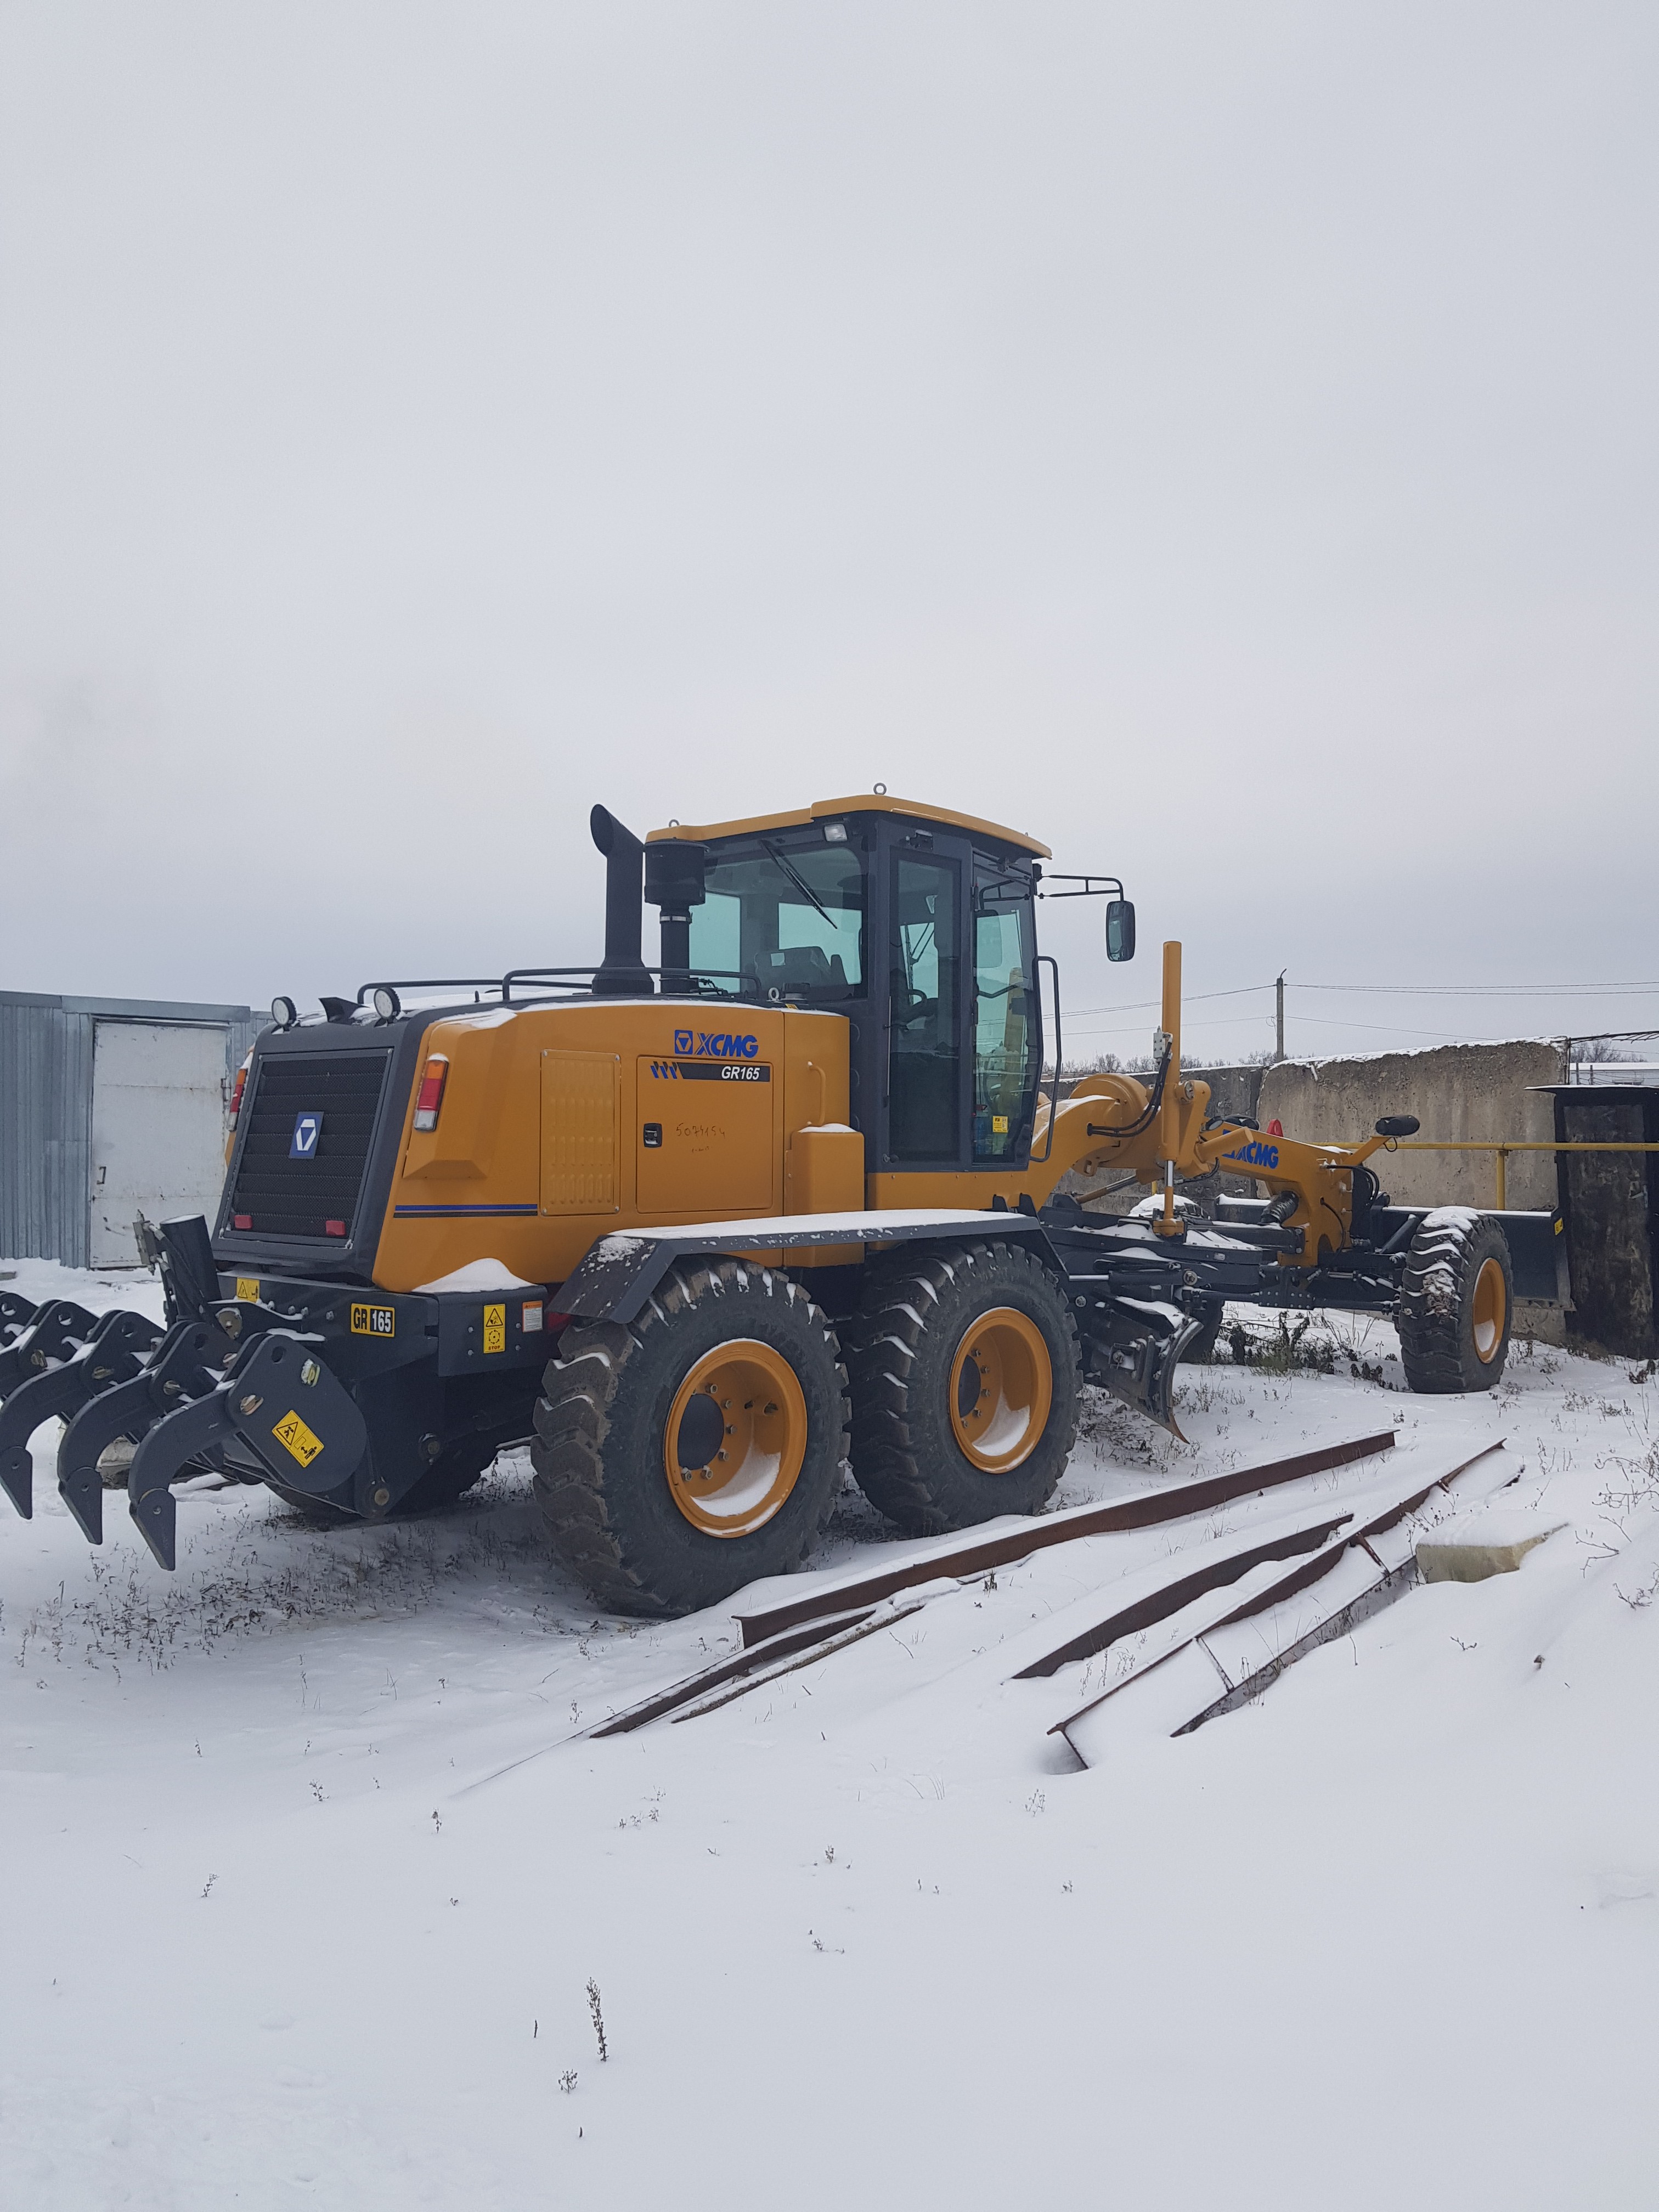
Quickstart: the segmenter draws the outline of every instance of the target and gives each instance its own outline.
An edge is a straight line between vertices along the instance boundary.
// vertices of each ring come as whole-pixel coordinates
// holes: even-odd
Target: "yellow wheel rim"
[[[1507,1295],[1503,1267],[1496,1258],[1488,1258],[1482,1265],[1477,1275],[1473,1295],[1473,1334],[1474,1349],[1482,1364],[1490,1364],[1497,1355],[1503,1341],[1506,1317]]]
[[[727,1539],[750,1534],[770,1520],[788,1498],[804,1463],[807,1437],[807,1409],[799,1382],[787,1358],[769,1346],[755,1340],[738,1340],[716,1347],[695,1364],[678,1389],[665,1429],[664,1462],[671,1495],[684,1518],[702,1533]]]
[[[980,1316],[965,1332],[954,1358],[950,1379],[950,1409],[953,1434],[964,1455],[981,1470],[999,1474],[1017,1468],[1030,1456],[1044,1433],[1052,1403],[1052,1370],[1047,1345],[1037,1325],[1024,1314],[1011,1308],[998,1308]]]

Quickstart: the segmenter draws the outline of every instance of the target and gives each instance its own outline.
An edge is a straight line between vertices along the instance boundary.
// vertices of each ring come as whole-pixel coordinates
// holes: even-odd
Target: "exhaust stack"
[[[597,805],[591,811],[590,827],[595,846],[607,860],[605,951],[602,964],[594,976],[592,987],[595,995],[622,996],[653,995],[653,981],[642,962],[643,847],[641,842],[605,808]]]

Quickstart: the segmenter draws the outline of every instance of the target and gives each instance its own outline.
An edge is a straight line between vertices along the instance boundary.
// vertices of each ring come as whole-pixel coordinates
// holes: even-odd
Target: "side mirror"
[[[1408,1138],[1417,1133],[1421,1127],[1418,1117],[1409,1115],[1383,1115],[1376,1123],[1375,1131],[1377,1135],[1389,1139]]]
[[[1135,910],[1133,902],[1121,897],[1109,902],[1106,910],[1105,933],[1106,950],[1108,961],[1115,963],[1132,960],[1135,951]]]

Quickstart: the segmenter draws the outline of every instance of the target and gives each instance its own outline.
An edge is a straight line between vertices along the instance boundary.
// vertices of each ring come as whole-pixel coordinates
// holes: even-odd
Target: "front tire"
[[[750,1581],[797,1569],[818,1541],[846,1474],[848,1413],[846,1376],[835,1331],[805,1288],[776,1270],[727,1261],[672,1269],[635,1323],[570,1324],[546,1373],[532,1448],[537,1506],[554,1553],[602,1606],[623,1613],[666,1617],[716,1604]]]
[[[1406,1378],[1412,1390],[1431,1395],[1490,1390],[1500,1378],[1505,1364],[1514,1306],[1513,1273],[1507,1241],[1498,1222],[1466,1208],[1449,1207],[1430,1212],[1419,1224],[1409,1248],[1396,1316]]]
[[[963,1247],[882,1270],[869,1281],[849,1362],[853,1380],[854,1477],[872,1503],[908,1534],[935,1535],[1009,1513],[1036,1514],[1054,1494],[1075,1438],[1080,1384],[1077,1332],[1066,1297],[1041,1262],[1017,1245],[990,1243]]]

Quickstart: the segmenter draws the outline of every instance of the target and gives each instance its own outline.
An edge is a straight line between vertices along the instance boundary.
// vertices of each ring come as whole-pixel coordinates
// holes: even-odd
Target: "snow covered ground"
[[[1010,1684],[1002,1648],[1091,1587],[1242,1522],[1252,1508],[1048,1553],[702,1718],[593,1743],[580,1729],[730,1645],[725,1612],[657,1628],[603,1620],[543,1561],[518,1461],[442,1519],[370,1532],[311,1533],[264,1492],[197,1484],[180,1492],[180,1573],[161,1575],[112,1496],[101,1553],[82,1541],[50,1479],[56,1430],[38,1437],[35,1520],[0,1522],[0,1728],[9,1915],[0,2028],[0,2199],[31,2212],[107,2207],[809,2208],[962,2206],[1650,2208],[1659,2197],[1654,1990],[1659,1986],[1659,1385],[1616,1364],[1518,1346],[1495,1397],[1428,1401],[1404,1394],[1389,1330],[1336,1320],[1335,1373],[1188,1370],[1177,1395],[1188,1448],[1099,1401],[1058,1502],[1073,1504],[1398,1423],[1402,1441],[1504,1437],[1521,1478],[1505,1504],[1560,1529],[1508,1577],[1419,1589],[1231,1717],[1085,1773],[1047,1729],[1102,1681],[1102,1660]],[[157,1308],[155,1289],[21,1262],[15,1288]],[[884,1526],[849,1492],[819,1566],[872,1561]],[[586,1991],[598,1986],[609,2056],[601,2064]]]

